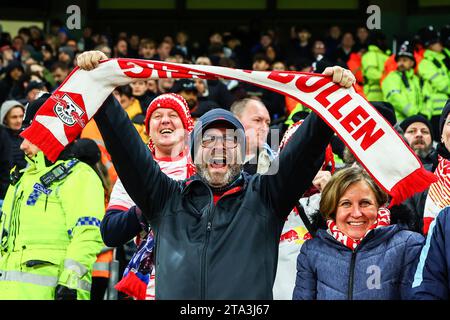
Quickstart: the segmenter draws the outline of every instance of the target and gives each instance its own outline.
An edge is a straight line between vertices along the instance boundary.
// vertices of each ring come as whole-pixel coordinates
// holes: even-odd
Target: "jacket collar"
[[[369,45],[368,47],[368,51],[375,52],[379,52],[384,54],[384,53],[380,48],[375,45]]]
[[[414,72],[414,68],[411,68],[411,69],[404,72],[405,74],[408,78],[412,78],[415,74]]]
[[[184,183],[184,187],[183,194],[189,193],[192,188],[202,187],[207,189],[213,193],[212,189],[197,173],[188,179]],[[242,171],[238,179],[234,181],[226,191],[233,191],[229,194],[235,193],[241,190],[246,188],[251,177],[249,174],[244,171]]]
[[[432,50],[426,49],[424,53],[424,57],[427,58],[435,58],[439,60],[443,60],[445,58],[444,54],[437,52]]]
[[[25,160],[27,161],[28,165],[26,169],[24,170],[31,171],[39,171],[47,168],[52,166],[57,163],[56,162],[51,164],[52,165],[48,165],[48,161],[47,161],[43,152],[39,151],[31,160],[29,157],[25,156]]]

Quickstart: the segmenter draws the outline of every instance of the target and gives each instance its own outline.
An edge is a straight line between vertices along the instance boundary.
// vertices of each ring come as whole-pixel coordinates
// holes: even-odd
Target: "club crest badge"
[[[85,127],[85,123],[82,118],[85,113],[82,108],[81,108],[71,99],[69,95],[65,94],[62,97],[58,96],[52,97],[56,102],[54,109],[55,113],[62,122],[68,126],[72,126],[77,122],[82,128]]]

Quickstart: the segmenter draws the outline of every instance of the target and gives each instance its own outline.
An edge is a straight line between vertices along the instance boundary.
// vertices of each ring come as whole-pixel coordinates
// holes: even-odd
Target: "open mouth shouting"
[[[224,157],[216,157],[218,156],[211,158],[209,161],[209,166],[212,168],[216,169],[220,169],[225,168],[227,164],[226,162],[226,158]]]

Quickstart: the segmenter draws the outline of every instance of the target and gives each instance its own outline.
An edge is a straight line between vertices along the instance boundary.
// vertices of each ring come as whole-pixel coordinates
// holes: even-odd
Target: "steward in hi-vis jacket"
[[[11,182],[4,200],[0,224],[1,239],[0,254],[0,299],[23,299],[30,300],[55,299],[59,300],[72,299],[90,299],[90,292],[92,267],[103,245],[99,228],[104,212],[104,195],[101,180],[90,166],[74,157],[73,144],[67,146],[55,163],[51,163],[37,147],[33,145],[38,151],[32,153],[30,147],[24,148],[25,144],[32,145],[26,139],[21,147],[25,152],[28,165],[24,170],[13,172]],[[49,95],[40,98],[28,106],[25,122],[29,122]]]

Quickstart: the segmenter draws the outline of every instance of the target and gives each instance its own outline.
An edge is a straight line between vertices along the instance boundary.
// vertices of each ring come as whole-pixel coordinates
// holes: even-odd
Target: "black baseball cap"
[[[182,80],[175,81],[175,82],[172,88],[171,92],[176,93],[178,93],[182,91],[192,91],[196,93],[198,92],[197,87],[196,89],[195,81],[191,79],[180,79]]]

